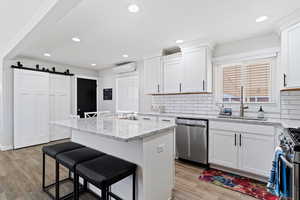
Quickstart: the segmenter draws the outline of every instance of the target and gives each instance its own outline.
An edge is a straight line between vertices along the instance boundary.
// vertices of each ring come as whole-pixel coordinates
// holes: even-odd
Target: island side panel
[[[143,139],[143,147],[144,165],[143,172],[144,188],[145,200],[170,200],[172,197],[172,191],[174,187],[175,183],[175,155],[174,151],[175,129],[169,129],[162,133],[149,137]]]
[[[100,136],[96,134],[74,130],[72,130],[72,141],[86,146],[103,152],[110,155],[129,161],[138,165],[137,174],[137,181],[136,186],[137,200],[144,200],[143,171],[143,143],[142,139],[129,142],[126,142]],[[132,199],[132,178],[131,176],[113,185],[112,190],[115,194],[119,195],[124,199]],[[92,191],[96,192],[99,194],[100,193],[95,190]]]

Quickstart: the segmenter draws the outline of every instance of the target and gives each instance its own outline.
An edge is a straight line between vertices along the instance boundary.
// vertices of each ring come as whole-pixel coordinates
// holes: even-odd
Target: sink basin
[[[251,117],[247,117],[233,116],[225,116],[219,115],[218,118],[232,119],[247,120],[253,120],[260,121],[264,121],[267,119],[263,118]]]

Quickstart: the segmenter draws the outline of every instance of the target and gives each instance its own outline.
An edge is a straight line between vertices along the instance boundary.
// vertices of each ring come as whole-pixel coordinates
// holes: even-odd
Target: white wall
[[[24,67],[28,67],[35,68],[35,65],[38,64],[42,67],[50,68],[55,67],[57,71],[65,71],[66,69],[70,69],[70,72],[76,75],[95,77],[99,78],[98,77],[98,71],[94,70],[75,67],[65,66],[46,62],[34,60],[26,59],[21,59],[17,60],[7,60],[4,62],[3,79],[3,113],[5,113],[5,116],[3,120],[3,134],[1,134],[1,142],[0,147],[3,149],[10,149],[13,144],[13,71],[10,65],[16,65],[16,61],[21,61]],[[72,103],[71,101],[72,108],[74,108],[75,100],[75,77],[72,77],[71,89]],[[72,109],[74,114],[76,112]]]
[[[242,40],[216,45],[215,49],[213,53],[214,57],[218,57],[230,55],[235,54],[245,53],[248,52],[255,51],[268,48],[280,47],[280,37],[276,34],[267,34],[269,35],[257,36],[259,37],[250,38]]]
[[[100,110],[109,110],[113,112],[116,112],[116,79],[117,75],[113,73],[113,72],[112,68],[104,69],[104,70],[99,71],[99,77],[100,81],[99,86],[100,84],[99,90],[100,106]],[[143,61],[138,61],[137,64],[137,69],[139,76],[139,112],[150,112],[151,110],[151,96],[147,95],[144,95],[143,91],[144,83],[143,65]],[[109,101],[104,101],[103,98],[103,89],[105,88],[112,88],[113,90],[113,100]]]

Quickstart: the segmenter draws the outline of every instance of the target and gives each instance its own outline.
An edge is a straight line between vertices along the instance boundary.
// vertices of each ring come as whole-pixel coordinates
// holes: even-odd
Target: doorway
[[[97,79],[95,78],[89,78],[77,77],[76,80],[77,89],[76,87],[77,96],[76,94],[77,104],[77,115],[81,116],[80,117],[80,118],[84,118],[84,113],[87,112],[96,112],[97,110]]]

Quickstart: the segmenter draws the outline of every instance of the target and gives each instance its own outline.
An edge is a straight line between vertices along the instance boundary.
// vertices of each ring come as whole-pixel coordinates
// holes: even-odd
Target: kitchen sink
[[[251,117],[247,117],[233,116],[227,116],[219,115],[218,118],[231,119],[247,120],[253,120],[260,121],[264,121],[267,119],[263,118]]]

